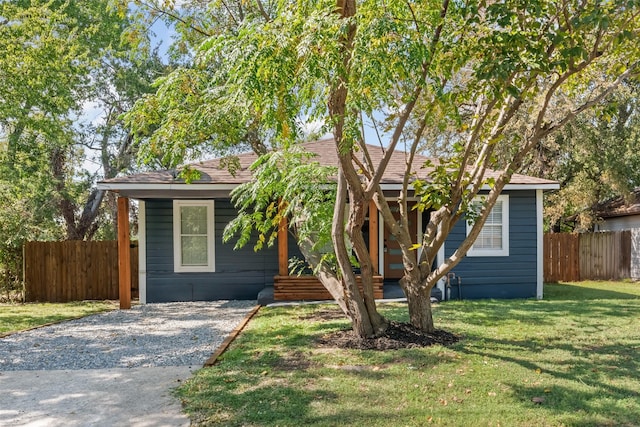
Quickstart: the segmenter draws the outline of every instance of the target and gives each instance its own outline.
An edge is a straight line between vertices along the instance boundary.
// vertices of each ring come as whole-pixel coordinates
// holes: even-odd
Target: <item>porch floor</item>
[[[385,283],[383,290],[383,299],[395,299],[404,298],[404,294],[400,288],[399,284],[391,284]],[[276,302],[274,298],[274,286],[266,286],[258,295],[257,300],[258,304],[265,306]],[[278,303],[289,302],[293,302],[291,301],[277,301]]]
[[[275,301],[274,296],[274,286],[266,286],[258,295],[257,300],[258,304],[264,306],[276,303],[280,304],[295,303],[297,301]],[[394,300],[405,299],[405,296],[398,283],[393,283],[385,282],[383,289],[383,299],[388,300]],[[441,301],[441,295],[438,289],[434,288],[432,292],[432,302]]]

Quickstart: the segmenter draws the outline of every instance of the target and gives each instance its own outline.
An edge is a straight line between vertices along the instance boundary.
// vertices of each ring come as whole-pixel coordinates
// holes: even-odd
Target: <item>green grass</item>
[[[116,303],[109,301],[88,301],[84,302],[60,303],[38,303],[16,304],[0,304],[0,335],[4,335],[10,333],[19,331],[50,323],[89,315],[116,308]]]
[[[561,426],[639,425],[640,415],[640,284],[590,282],[546,285],[546,300],[496,300],[447,302],[435,307],[435,324],[464,337],[457,345],[381,352],[319,348],[314,344],[317,337],[349,325],[341,319],[314,321],[310,319],[317,310],[333,310],[333,306],[299,306],[262,309],[214,367],[203,369],[177,391],[193,421],[203,425],[254,426],[422,426],[426,425],[479,426]],[[389,303],[381,308],[390,319],[406,319],[406,305]],[[541,404],[533,403],[532,398],[544,398]]]

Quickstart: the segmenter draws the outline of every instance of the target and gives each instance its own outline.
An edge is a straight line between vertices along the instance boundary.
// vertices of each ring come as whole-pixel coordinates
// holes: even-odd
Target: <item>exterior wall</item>
[[[172,200],[145,200],[147,272],[146,281],[146,294],[147,302],[191,301],[200,301],[230,299],[256,299],[258,292],[262,290],[266,284],[272,284],[278,268],[277,245],[254,253],[252,241],[240,250],[233,250],[235,242],[222,243],[223,228],[237,213],[228,199],[216,199],[214,210],[215,234],[215,273],[174,273],[173,230],[173,207]]]
[[[635,228],[640,228],[640,215],[630,215],[632,216],[614,217],[605,219],[601,222],[597,224],[597,231],[616,231],[627,230]]]
[[[630,271],[630,275],[633,280],[640,280],[640,228],[632,228],[631,231],[631,250]]]
[[[461,278],[461,291],[463,299],[493,298],[521,298],[536,297],[537,285],[537,238],[536,215],[536,190],[503,192],[509,195],[509,256],[497,257],[467,256],[453,269],[454,273]],[[450,256],[466,236],[466,224],[462,219],[453,229],[445,245],[445,256]],[[453,281],[451,291],[451,299],[458,299],[457,282]]]

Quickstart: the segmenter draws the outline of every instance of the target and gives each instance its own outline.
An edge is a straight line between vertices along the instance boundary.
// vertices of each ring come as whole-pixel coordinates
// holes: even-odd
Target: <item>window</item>
[[[476,240],[468,253],[468,256],[509,256],[509,200],[508,195],[500,195],[497,200]],[[472,226],[467,222],[467,236],[471,230]]]
[[[214,257],[214,201],[173,201],[174,254],[174,272],[215,272]]]

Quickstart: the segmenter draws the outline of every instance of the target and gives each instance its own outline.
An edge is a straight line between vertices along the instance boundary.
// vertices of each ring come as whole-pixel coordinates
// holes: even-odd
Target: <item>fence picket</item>
[[[118,299],[119,294],[118,277],[118,260],[117,241],[66,241],[64,242],[29,242],[25,244],[24,253],[24,267],[25,299],[29,302],[64,302],[82,300],[93,300]],[[135,246],[131,251],[132,296],[137,297],[138,285],[138,250]]]
[[[587,233],[580,234],[562,233],[547,233],[544,237],[544,280],[548,282],[588,280],[618,280],[631,277],[632,244],[631,231],[626,231]]]

